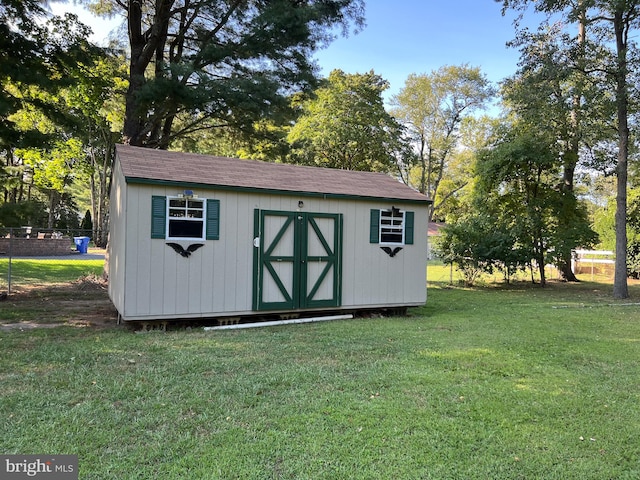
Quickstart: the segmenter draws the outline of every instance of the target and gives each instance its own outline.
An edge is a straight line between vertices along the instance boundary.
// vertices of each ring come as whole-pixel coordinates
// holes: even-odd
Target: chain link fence
[[[95,246],[92,240],[96,233],[88,230],[68,230],[28,227],[19,228],[0,228],[0,291],[9,294],[35,286],[70,282],[85,276],[102,276],[106,250]]]

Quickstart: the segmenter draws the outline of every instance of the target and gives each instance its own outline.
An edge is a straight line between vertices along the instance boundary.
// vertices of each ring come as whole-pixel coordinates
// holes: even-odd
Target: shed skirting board
[[[229,312],[206,312],[199,314],[192,313],[188,314],[146,315],[133,316],[119,314],[123,322],[149,321],[168,321],[211,320],[239,317],[248,319],[252,317],[260,317],[280,315],[315,314],[320,315],[325,312],[330,313],[365,311],[386,310],[390,310],[400,308],[411,308],[425,306],[424,302],[417,303],[416,302],[401,304],[383,304],[344,306],[336,308],[312,310],[285,310],[263,311],[259,312],[253,311]]]
[[[321,317],[316,317],[293,319],[286,320],[268,321],[252,323],[229,325],[210,327],[204,327],[203,331],[238,329],[242,329],[262,327],[277,326],[293,324],[313,323],[318,322],[336,320],[344,320],[353,318],[353,314],[346,314],[344,315],[337,315]]]

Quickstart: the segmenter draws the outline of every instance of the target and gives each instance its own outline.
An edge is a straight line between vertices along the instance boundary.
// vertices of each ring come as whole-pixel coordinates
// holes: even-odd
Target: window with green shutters
[[[409,245],[414,243],[414,212],[400,210],[395,208],[387,209],[372,209],[370,212],[370,243],[385,245]]]
[[[151,238],[156,238],[176,240],[219,240],[220,220],[220,201],[216,199],[205,199],[178,197],[152,196],[152,207]]]

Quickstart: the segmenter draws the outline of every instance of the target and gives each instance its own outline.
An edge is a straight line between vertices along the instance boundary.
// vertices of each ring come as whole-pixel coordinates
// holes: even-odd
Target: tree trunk
[[[538,265],[538,270],[540,275],[540,279],[541,287],[546,287],[545,258],[545,249],[542,228],[536,228],[537,232],[536,246],[535,251],[536,257],[536,261]]]
[[[129,86],[126,94],[125,105],[125,115],[123,129],[123,141],[127,144],[141,146],[145,143],[146,131],[146,117],[148,113],[148,108],[140,104],[139,95],[146,82],[145,73],[163,39],[163,34],[166,30],[165,26],[168,22],[173,2],[172,0],[157,0],[154,7],[153,24],[148,26],[147,30],[143,32],[143,19],[142,2],[132,0],[128,1],[128,26],[131,54],[129,66]]]
[[[617,59],[616,78],[616,99],[618,130],[617,186],[615,224],[616,247],[615,256],[615,270],[613,290],[613,296],[620,299],[629,298],[627,279],[627,240],[626,225],[627,203],[627,167],[629,134],[628,123],[627,55],[627,32],[623,17],[622,7],[618,7],[614,17],[614,25],[616,40]]]
[[[571,134],[569,143],[569,147],[564,155],[563,176],[561,188],[563,192],[573,195],[574,187],[574,176],[579,157],[579,151],[581,135],[580,131],[582,118],[582,111],[581,102],[583,94],[583,82],[579,72],[576,84],[575,91],[572,99],[571,120]],[[586,32],[586,12],[584,9],[582,0],[580,0],[580,11],[577,42],[578,42],[578,57],[577,62],[579,71],[584,72]],[[579,282],[571,267],[571,258],[572,252],[570,251],[563,254],[558,266],[562,279],[569,282]]]
[[[58,201],[58,193],[54,190],[49,190],[49,205],[48,220],[47,229],[53,229],[54,225],[55,215],[55,209],[57,205]]]
[[[145,78],[144,74],[149,61],[151,57],[145,62],[143,59],[143,53],[145,49],[145,39],[142,32],[142,15],[141,2],[128,1],[128,27],[131,52],[129,67],[129,84],[125,99],[125,113],[123,129],[123,142],[127,144],[139,146],[142,141],[140,135],[143,125],[136,96],[141,89],[145,82]]]
[[[108,206],[110,191],[109,187],[110,183],[112,168],[111,170],[113,150],[111,143],[108,143],[108,146],[103,153],[103,160],[102,167],[99,179],[98,212],[98,220],[94,222],[94,226],[98,229],[97,236],[97,244],[101,247],[106,247],[109,224],[108,223],[109,218],[108,213]]]

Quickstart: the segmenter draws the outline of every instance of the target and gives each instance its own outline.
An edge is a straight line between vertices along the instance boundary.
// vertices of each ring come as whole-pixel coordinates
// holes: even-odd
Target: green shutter
[[[379,244],[379,235],[380,213],[380,209],[371,209],[370,212],[370,243]]]
[[[151,238],[158,238],[165,239],[166,219],[166,197],[162,196],[152,196],[152,209],[151,232]]]
[[[216,199],[207,199],[206,238],[208,240],[219,240],[220,222],[220,201]]]
[[[412,245],[414,242],[414,212],[405,212],[405,245]]]

